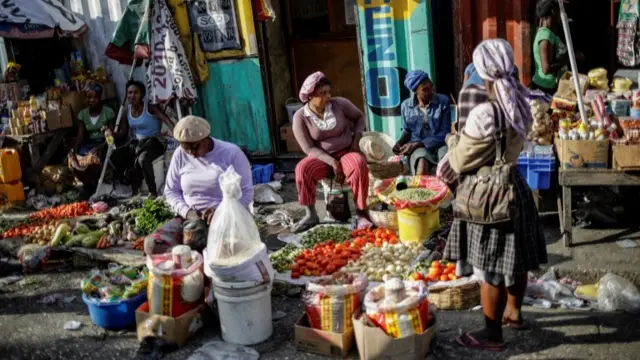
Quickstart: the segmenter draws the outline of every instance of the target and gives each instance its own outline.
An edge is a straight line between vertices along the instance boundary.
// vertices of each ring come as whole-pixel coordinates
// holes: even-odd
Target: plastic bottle
[[[111,129],[106,129],[104,134],[107,144],[110,146],[114,145],[114,140],[113,133]]]

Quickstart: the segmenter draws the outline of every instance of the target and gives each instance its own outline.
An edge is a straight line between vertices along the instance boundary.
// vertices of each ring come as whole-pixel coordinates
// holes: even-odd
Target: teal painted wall
[[[408,71],[418,69],[426,71],[437,86],[431,11],[429,0],[358,0],[358,28],[363,57],[364,76],[366,92],[365,102],[369,127],[372,131],[384,132],[396,139],[399,138],[402,124],[400,109],[401,102],[412,94],[403,85],[404,79]]]
[[[193,109],[194,113],[207,119],[211,126],[213,137],[236,144],[241,147],[245,147],[252,153],[258,155],[269,155],[272,151],[272,146],[268,124],[268,118],[259,60],[255,58],[247,58],[239,60],[225,60],[209,63],[209,80],[198,88],[199,100]]]

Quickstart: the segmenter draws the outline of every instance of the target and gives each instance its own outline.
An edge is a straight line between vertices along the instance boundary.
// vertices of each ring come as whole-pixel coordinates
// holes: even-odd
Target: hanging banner
[[[18,38],[40,38],[53,37],[55,28],[60,35],[66,35],[75,36],[79,35],[87,30],[86,24],[72,12],[61,4],[58,0],[4,0],[0,2],[0,31],[3,37]]]
[[[171,13],[165,1],[154,1],[151,20],[150,43],[151,54],[146,77],[149,101],[154,104],[167,104],[175,98],[195,102],[197,95],[193,77],[189,67],[186,55]]]
[[[197,0],[190,3],[190,17],[193,31],[199,34],[201,47],[204,52],[216,52],[224,50],[240,50],[241,46],[234,0]]]

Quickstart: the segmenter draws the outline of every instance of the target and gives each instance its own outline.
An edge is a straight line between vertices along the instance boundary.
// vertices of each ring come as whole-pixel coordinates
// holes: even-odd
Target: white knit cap
[[[210,124],[204,119],[197,116],[190,115],[181,119],[176,125],[173,132],[173,136],[177,141],[182,142],[190,143],[199,141],[209,136],[210,134]]]

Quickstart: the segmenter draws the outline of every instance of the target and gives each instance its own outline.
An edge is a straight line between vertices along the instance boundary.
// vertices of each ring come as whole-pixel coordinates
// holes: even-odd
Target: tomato
[[[449,276],[447,275],[444,275],[440,276],[440,281],[449,281]]]
[[[430,267],[428,275],[431,276],[435,277],[440,276],[440,272],[439,269],[431,268]]]
[[[432,262],[431,265],[432,268],[440,268],[441,266],[441,265],[440,261],[436,260]]]
[[[300,268],[301,267],[297,264],[296,264],[294,265],[293,265],[291,269],[293,273],[294,272],[299,272]]]
[[[329,273],[333,273],[334,272],[338,269],[337,268],[334,264],[329,264],[326,269]]]
[[[449,274],[449,279],[452,280],[457,280],[458,277],[454,274]]]
[[[306,276],[311,276],[311,271],[309,270],[304,270],[303,274]]]
[[[448,263],[447,266],[447,268],[450,268],[455,269],[456,268],[456,264],[454,263]]]
[[[381,240],[376,240],[374,243],[375,246],[377,247],[381,247],[383,245],[383,241]]]
[[[291,277],[292,279],[296,279],[300,278],[301,274],[298,272],[292,272]]]
[[[320,276],[320,271],[318,270],[314,270],[310,272],[311,276],[317,277],[315,276]]]
[[[302,267],[303,266],[306,264],[306,260],[302,259],[303,258],[299,258],[296,260],[296,264]]]
[[[444,269],[442,273],[445,275],[448,275],[455,271],[456,270],[448,267]]]

